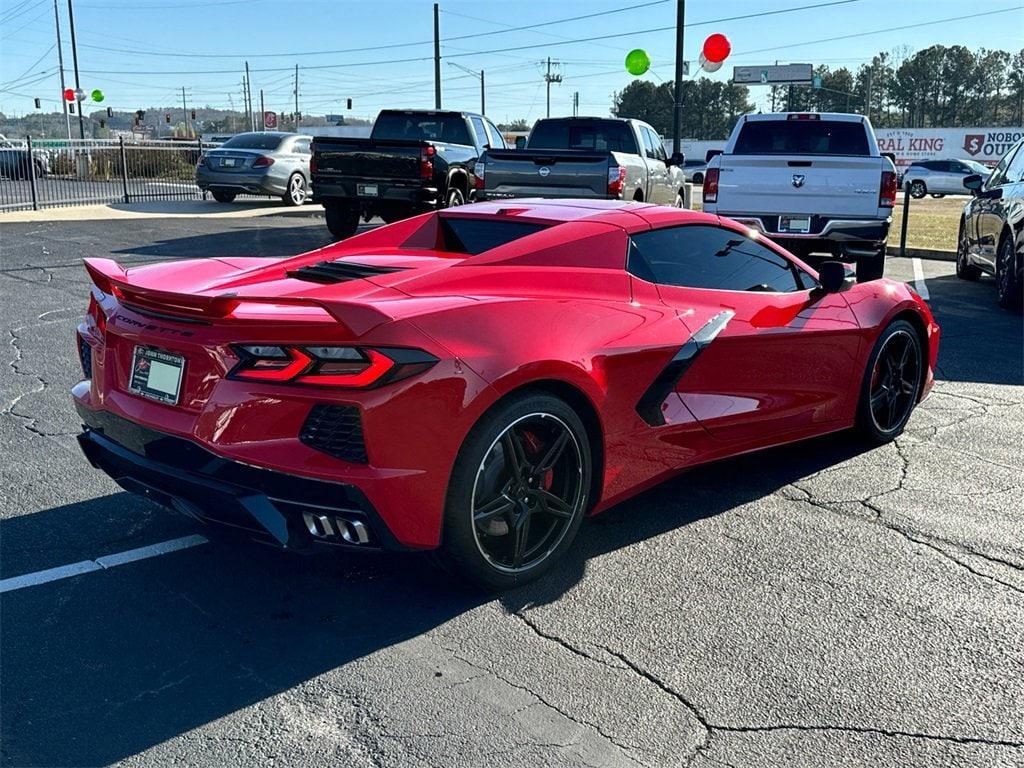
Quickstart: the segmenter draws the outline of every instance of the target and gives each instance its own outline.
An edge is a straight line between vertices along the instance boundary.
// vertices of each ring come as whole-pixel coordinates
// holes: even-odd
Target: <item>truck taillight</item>
[[[705,173],[703,184],[703,203],[716,203],[719,183],[720,170],[717,168],[708,168]]]
[[[895,171],[882,171],[881,178],[880,191],[878,205],[883,208],[893,208],[895,204],[898,188],[897,177]]]
[[[609,196],[617,198],[622,196],[626,175],[626,167],[616,166],[608,168],[608,175],[607,192]]]
[[[420,160],[420,177],[424,180],[432,180],[434,171],[432,160],[436,153],[435,146],[426,146],[421,149]]]
[[[474,187],[478,190],[484,190],[485,186],[485,163],[479,161],[475,163],[473,171],[474,179]]]
[[[310,158],[309,164],[310,174],[315,173],[317,170],[316,155],[312,154]]]

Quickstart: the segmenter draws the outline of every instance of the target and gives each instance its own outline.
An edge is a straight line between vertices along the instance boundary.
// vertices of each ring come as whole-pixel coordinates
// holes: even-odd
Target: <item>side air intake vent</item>
[[[323,284],[333,284],[383,274],[400,271],[404,268],[396,267],[386,267],[366,265],[340,261],[323,261],[312,265],[308,265],[286,273],[288,277]]]
[[[312,448],[349,462],[358,463],[367,463],[367,457],[363,434],[359,409],[353,406],[314,405],[300,432],[300,441]]]

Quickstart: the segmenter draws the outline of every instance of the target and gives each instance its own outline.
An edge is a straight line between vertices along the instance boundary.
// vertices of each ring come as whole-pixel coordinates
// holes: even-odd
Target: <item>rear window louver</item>
[[[334,261],[323,261],[286,272],[287,277],[324,284],[332,284],[400,271],[404,269],[400,267],[389,267],[365,265],[350,262]]]

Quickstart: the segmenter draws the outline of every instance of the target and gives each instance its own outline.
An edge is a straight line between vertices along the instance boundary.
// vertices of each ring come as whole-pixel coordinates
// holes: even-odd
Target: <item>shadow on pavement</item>
[[[8,593],[3,597],[2,694],[4,705],[3,758],[10,765],[88,765],[112,763],[292,688],[326,672],[338,669],[337,685],[345,686],[345,665],[401,641],[421,635],[490,599],[456,584],[419,555],[326,553],[301,557],[247,542],[225,542],[216,538],[208,545],[106,571]],[[586,526],[565,560],[542,580],[502,597],[509,610],[556,600],[585,576],[587,560],[728,510],[769,493],[794,480],[855,455],[861,447],[845,435],[762,453],[696,470],[620,506]],[[32,542],[58,531],[84,530],[93,525],[129,525],[130,519],[111,519],[111,508],[128,517],[137,507],[119,494],[21,517],[4,524],[13,542]],[[30,571],[31,555],[21,555],[19,565]]]

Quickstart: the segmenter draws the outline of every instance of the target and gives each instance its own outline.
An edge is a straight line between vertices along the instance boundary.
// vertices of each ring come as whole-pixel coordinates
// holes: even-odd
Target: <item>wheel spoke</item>
[[[542,509],[549,514],[555,517],[564,518],[571,518],[573,510],[569,503],[549,491],[541,489],[536,492],[535,496],[539,502]]]
[[[515,434],[513,429],[509,429],[502,436],[501,440],[504,451],[507,464],[515,477],[521,477],[527,465],[525,453],[519,438]]]
[[[530,523],[531,515],[527,510],[515,524],[512,560],[513,567],[517,567],[521,565],[526,552],[530,529]]]
[[[870,402],[873,410],[887,399],[889,392],[888,388],[883,385],[875,392],[871,395]]]
[[[562,430],[551,444],[547,451],[539,462],[535,467],[535,472],[539,474],[551,470],[562,454],[566,446],[569,442],[570,437],[568,431]]]
[[[480,507],[474,510],[474,520],[479,525],[485,523],[498,516],[507,514],[512,511],[514,506],[512,500],[503,492],[499,496]]]

